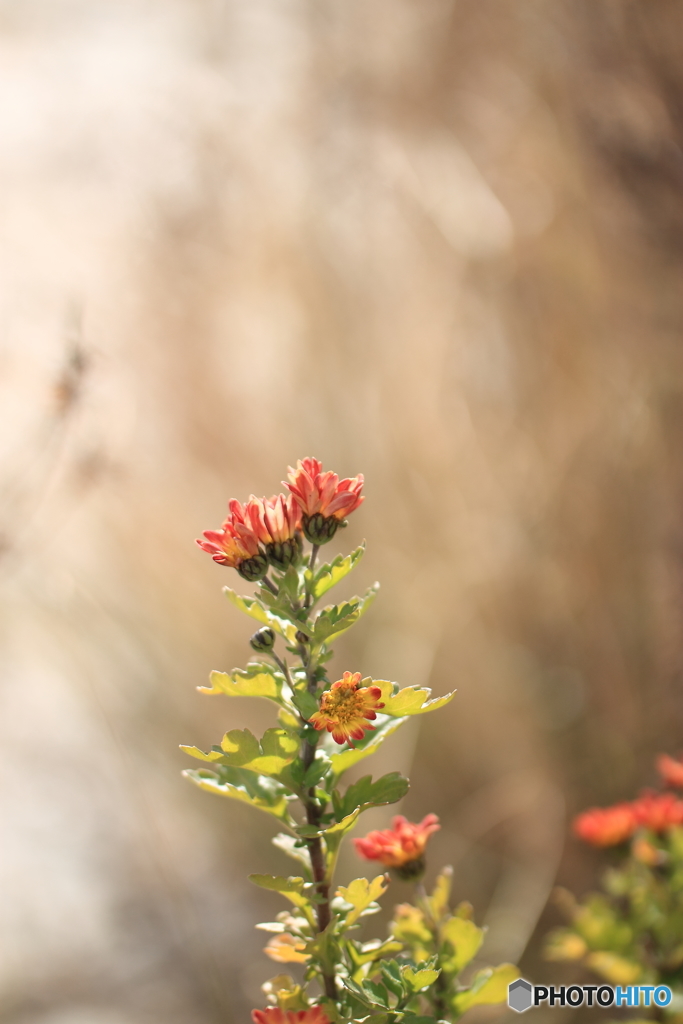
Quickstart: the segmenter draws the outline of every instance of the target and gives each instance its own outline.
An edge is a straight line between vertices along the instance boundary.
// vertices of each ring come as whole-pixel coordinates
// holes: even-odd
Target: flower
[[[657,770],[661,776],[665,785],[678,788],[683,788],[683,762],[675,759],[666,754],[661,754],[657,759],[656,764]]]
[[[287,933],[282,933],[274,936],[269,941],[264,949],[265,953],[273,960],[280,963],[305,963],[310,957],[304,952],[306,944],[303,940]]]
[[[331,471],[323,471],[321,462],[313,458],[298,460],[296,469],[288,467],[288,479],[285,483],[301,509],[304,534],[311,543],[318,545],[331,540],[339,526],[343,524],[346,516],[355,510],[364,500],[361,494],[364,479],[361,474],[356,477],[339,480],[338,475]]]
[[[632,804],[626,803],[621,803],[611,807],[603,808],[592,808],[577,816],[573,823],[574,833],[585,842],[601,847],[616,845],[623,842],[633,834],[639,824]]]
[[[352,739],[359,740],[363,738],[365,730],[375,730],[367,721],[376,719],[376,711],[385,706],[380,700],[382,692],[379,686],[361,686],[361,673],[343,672],[343,678],[332,684],[330,690],[324,692],[321,699],[320,710],[312,715],[309,720],[316,730],[321,731],[326,728],[332,735],[335,742],[342,744]]]
[[[385,866],[396,871],[402,878],[414,878],[422,874],[425,868],[424,855],[427,842],[431,834],[440,829],[439,818],[434,814],[428,814],[419,824],[409,822],[404,816],[395,816],[391,829],[370,832],[366,837],[354,839],[356,850],[360,855],[369,860],[377,860]]]
[[[671,827],[683,824],[683,801],[679,800],[673,793],[656,793],[646,790],[631,805],[638,826],[644,827],[656,832],[662,832]]]
[[[321,1006],[313,1006],[301,1011],[286,1011],[276,1008],[268,1008],[264,1010],[252,1010],[252,1021],[256,1024],[330,1024],[329,1018]]]
[[[200,548],[210,554],[217,563],[236,569],[246,579],[253,582],[263,578],[268,570],[268,559],[259,546],[269,537],[261,521],[258,500],[252,497],[244,507],[234,498],[229,503],[230,513],[222,525],[220,531],[204,531],[203,538],[196,541]]]
[[[302,551],[300,530],[301,522],[301,511],[292,494],[286,495],[280,494],[269,499],[254,499],[259,505],[259,521],[266,535],[265,548],[270,563],[277,569],[283,572],[298,558]]]

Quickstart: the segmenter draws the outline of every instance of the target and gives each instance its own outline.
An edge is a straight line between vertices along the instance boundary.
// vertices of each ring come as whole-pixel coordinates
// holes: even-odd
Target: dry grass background
[[[193,537],[220,522],[228,497],[274,491],[288,462],[312,453],[343,474],[366,473],[368,498],[341,540],[370,542],[353,586],[383,582],[376,608],[339,651],[337,666],[460,691],[453,703],[384,753],[378,768],[409,768],[414,782],[405,813],[442,815],[433,860],[455,862],[457,895],[470,898],[490,927],[486,957],[517,958],[536,980],[560,976],[539,959],[540,935],[557,918],[543,907],[556,878],[583,891],[595,881],[599,860],[565,839],[568,816],[588,803],[618,799],[652,778],[652,755],[681,748],[683,321],[683,6],[671,0],[257,0],[1,0],[0,5],[0,534],[2,803],[0,1021],[9,1024],[243,1024],[272,968],[251,925],[274,911],[274,902],[242,880],[247,869],[282,870],[267,823],[183,783],[178,742],[212,743],[226,726],[264,724],[262,711],[196,695],[209,670],[243,663],[249,629],[219,595],[229,576],[193,547]],[[349,852],[342,871],[358,870]]]

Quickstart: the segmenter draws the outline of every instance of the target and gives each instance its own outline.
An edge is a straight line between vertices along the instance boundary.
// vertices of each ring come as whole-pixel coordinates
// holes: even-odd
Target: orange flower
[[[683,762],[675,759],[666,754],[662,754],[657,757],[656,766],[658,771],[662,778],[665,785],[678,788],[683,788]]]
[[[601,847],[616,845],[628,839],[636,830],[638,823],[633,806],[628,803],[622,803],[606,808],[592,808],[577,816],[573,823],[574,833],[585,842]]]
[[[280,494],[269,499],[252,499],[258,506],[259,525],[265,535],[266,553],[271,564],[277,569],[283,572],[300,556],[302,550],[300,529],[301,521],[301,511],[293,496]]]
[[[252,1021],[256,1024],[330,1024],[329,1019],[322,1007],[314,1006],[302,1011],[286,1011],[276,1008],[268,1008],[264,1010],[252,1010]]]
[[[683,824],[683,801],[679,800],[673,793],[656,793],[646,790],[632,803],[632,808],[637,824],[656,832],[662,832],[671,827]]]
[[[310,957],[304,952],[306,944],[303,940],[287,933],[282,933],[274,936],[269,941],[263,951],[274,961],[282,963],[305,963]]]
[[[268,560],[259,548],[258,542],[254,536],[246,533],[240,535],[230,520],[226,519],[220,531],[204,531],[203,538],[196,541],[200,548],[210,554],[217,563],[234,568],[246,579],[253,582],[264,577],[268,568]]]
[[[361,673],[344,672],[342,679],[332,684],[330,690],[324,692],[321,699],[320,710],[312,715],[309,721],[317,731],[328,730],[337,744],[342,744],[352,739],[359,740],[363,738],[365,730],[375,730],[367,721],[376,719],[376,711],[385,706],[379,699],[383,693],[378,686],[361,687]]]
[[[439,818],[434,814],[429,814],[419,824],[409,822],[404,816],[395,816],[391,829],[370,832],[366,837],[354,839],[356,850],[360,855],[369,860],[376,860],[405,878],[414,878],[422,874],[425,868],[424,855],[427,842],[431,834],[440,829]]]
[[[361,474],[356,477],[339,480],[338,475],[331,471],[323,471],[321,462],[313,458],[307,458],[298,461],[296,469],[289,467],[286,485],[300,507],[302,513],[304,534],[311,543],[318,545],[331,540],[337,529],[349,514],[359,507],[364,499],[361,494],[364,479]]]

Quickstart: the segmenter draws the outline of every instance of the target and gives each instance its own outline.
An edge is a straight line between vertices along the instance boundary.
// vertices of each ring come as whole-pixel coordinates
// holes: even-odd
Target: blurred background
[[[0,0],[0,631],[1,683],[0,1022],[7,1024],[242,1024],[263,1000],[259,985],[277,972],[252,925],[282,909],[277,899],[247,884],[247,870],[284,872],[290,865],[270,844],[271,823],[242,806],[201,793],[181,778],[179,743],[210,745],[229,727],[268,725],[269,709],[196,694],[210,671],[244,664],[250,629],[219,592],[239,579],[195,548],[194,537],[221,524],[229,497],[276,492],[289,462],[313,454],[342,476],[365,472],[367,500],[332,546],[370,545],[346,593],[382,580],[374,610],[339,647],[334,666],[460,692],[446,710],[410,726],[375,759],[372,771],[409,770],[414,785],[401,810],[414,819],[434,810],[444,825],[432,844],[432,864],[454,863],[456,891],[491,928],[482,958],[519,960],[528,978],[558,982],[570,975],[540,958],[542,933],[561,919],[547,898],[557,882],[583,893],[596,883],[602,859],[567,836],[571,815],[588,805],[625,798],[654,780],[653,755],[683,748],[682,656],[683,460],[683,5],[670,0],[288,0]],[[367,828],[387,825],[392,809],[366,816]],[[363,872],[348,850],[341,880]]]

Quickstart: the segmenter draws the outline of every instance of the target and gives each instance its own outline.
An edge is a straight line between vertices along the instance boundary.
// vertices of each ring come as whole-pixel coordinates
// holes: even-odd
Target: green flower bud
[[[294,537],[282,542],[274,542],[266,546],[266,553],[270,563],[273,567],[282,572],[285,572],[289,566],[297,561],[299,557],[301,549],[301,541],[297,543],[297,539]]]
[[[414,881],[419,879],[424,875],[426,868],[426,863],[424,855],[409,861],[398,867],[391,867],[390,872],[403,881]]]
[[[250,644],[253,649],[260,653],[269,652],[274,646],[276,637],[274,631],[268,627],[263,628],[254,633],[250,639]]]
[[[265,576],[268,570],[268,560],[266,556],[262,554],[258,554],[241,562],[237,569],[238,573],[245,579],[250,582],[257,582]]]
[[[335,516],[325,516],[321,513],[316,513],[311,516],[303,516],[302,523],[303,531],[306,538],[311,543],[317,545],[321,545],[330,541],[334,536],[341,523]]]

